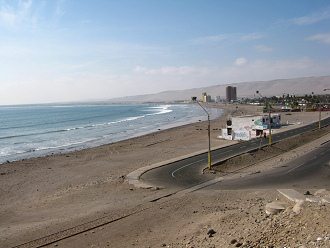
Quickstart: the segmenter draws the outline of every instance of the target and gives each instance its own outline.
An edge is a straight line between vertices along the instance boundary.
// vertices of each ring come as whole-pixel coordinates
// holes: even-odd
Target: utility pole
[[[208,169],[211,170],[211,165],[212,161],[211,156],[211,149],[210,132],[210,116],[207,110],[200,104],[198,100],[196,101],[198,105],[202,108],[207,115],[208,119]]]
[[[319,129],[321,129],[321,100],[319,103]],[[325,91],[330,90],[330,89],[323,89],[323,91]]]
[[[272,144],[272,140],[271,125],[271,107],[267,100],[267,98],[265,98],[265,102],[266,110],[268,110],[268,111],[269,127],[268,125],[269,129],[269,146],[273,145]],[[263,98],[264,98],[258,90],[257,89],[256,94],[257,94]]]
[[[272,144],[272,140],[271,125],[271,119],[272,121],[271,116],[271,108],[269,103],[268,106],[268,110],[269,124],[269,146],[273,145]],[[266,103],[268,103],[267,100]]]

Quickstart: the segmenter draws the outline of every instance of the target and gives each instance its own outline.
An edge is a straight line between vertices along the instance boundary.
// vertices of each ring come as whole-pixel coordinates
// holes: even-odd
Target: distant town
[[[239,96],[237,87],[231,86],[226,86],[226,97],[215,96],[214,98],[206,92],[202,93],[200,101],[206,103],[211,103],[238,104],[246,104],[264,106],[264,112],[268,112],[268,106],[274,112],[289,112],[312,111],[330,111],[330,94],[314,94],[313,91],[311,94],[299,95],[283,94],[279,96],[264,97],[261,92],[256,90],[255,96],[250,98],[244,97],[240,98]],[[328,93],[325,91],[330,91],[330,89],[324,89],[323,92]],[[196,99],[192,96],[192,100]]]

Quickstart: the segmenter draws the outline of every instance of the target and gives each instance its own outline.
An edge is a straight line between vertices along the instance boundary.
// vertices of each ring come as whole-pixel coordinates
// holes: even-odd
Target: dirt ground
[[[173,198],[161,203],[157,203],[150,209],[122,221],[116,226],[106,226],[87,233],[83,238],[77,236],[67,240],[56,243],[60,247],[179,247],[188,247],[192,248],[203,247],[323,247],[330,247],[330,236],[328,227],[330,210],[329,206],[306,203],[301,213],[296,215],[292,210],[294,206],[287,202],[288,209],[276,215],[268,216],[265,212],[265,204],[278,198],[286,203],[286,200],[273,190],[237,191],[205,191],[201,190],[178,198]],[[212,228],[215,233],[211,236],[207,234]]]
[[[19,161],[0,165],[0,247],[11,247],[63,229],[107,215],[111,218],[116,218],[126,214],[136,207],[148,206],[148,210],[124,219],[114,225],[104,226],[102,231],[96,230],[83,236],[86,240],[79,236],[54,245],[65,247],[157,247],[165,246],[176,247],[231,247],[245,241],[258,242],[254,239],[243,235],[245,228],[251,228],[247,234],[266,230],[252,221],[264,221],[260,206],[278,197],[276,191],[246,192],[207,192],[199,191],[180,197],[169,198],[167,201],[150,204],[149,199],[165,194],[167,190],[155,190],[135,189],[125,181],[125,175],[136,169],[162,161],[205,149],[207,143],[206,122],[199,122],[99,147],[75,152]],[[222,118],[212,121],[212,147],[226,146],[235,142],[218,140],[219,129],[224,126],[228,114],[238,114],[236,106],[217,106],[226,109],[226,113]],[[282,121],[292,124],[282,129],[293,128],[317,120],[319,113],[292,113],[292,115],[284,115]],[[260,111],[260,107],[239,105],[239,114],[254,114]],[[314,225],[315,233],[308,229],[313,240],[315,235],[326,236],[321,230],[323,225]],[[208,238],[204,231],[211,225],[217,233],[212,238]],[[320,213],[320,220],[329,220],[329,208],[325,207],[326,216]],[[112,229],[104,237],[100,234],[108,228]],[[230,244],[231,239],[239,240],[234,245]],[[93,234],[96,238],[88,240]],[[325,237],[322,242],[328,244]],[[257,229],[253,232],[253,225]],[[271,224],[278,225],[276,221]],[[225,227],[226,231],[220,229]]]

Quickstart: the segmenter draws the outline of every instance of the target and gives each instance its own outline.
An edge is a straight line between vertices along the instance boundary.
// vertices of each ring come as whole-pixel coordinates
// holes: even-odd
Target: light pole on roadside
[[[321,129],[321,102],[319,102],[319,129]],[[330,90],[330,89],[323,89],[323,91],[325,91]]]
[[[269,127],[269,144],[271,147],[272,143],[272,139],[271,126],[271,110],[270,105],[267,100],[267,98],[265,98],[266,111],[267,109],[268,111]],[[256,94],[257,94],[261,97],[264,98],[258,90],[257,89]]]
[[[211,148],[210,131],[210,115],[208,111],[203,107],[197,99],[196,97],[192,97],[193,102],[197,102],[197,103],[204,111],[207,115],[208,119],[208,130],[207,128],[208,132],[208,168],[210,171],[212,164],[211,166],[212,161],[211,156]]]

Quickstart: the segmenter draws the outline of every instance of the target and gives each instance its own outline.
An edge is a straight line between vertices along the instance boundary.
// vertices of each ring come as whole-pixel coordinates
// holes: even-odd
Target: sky
[[[330,0],[318,0],[248,0],[98,0],[0,0],[0,105],[36,103],[63,102],[110,99],[117,97],[161,92],[162,91],[194,88],[220,84],[287,78],[330,75]]]

